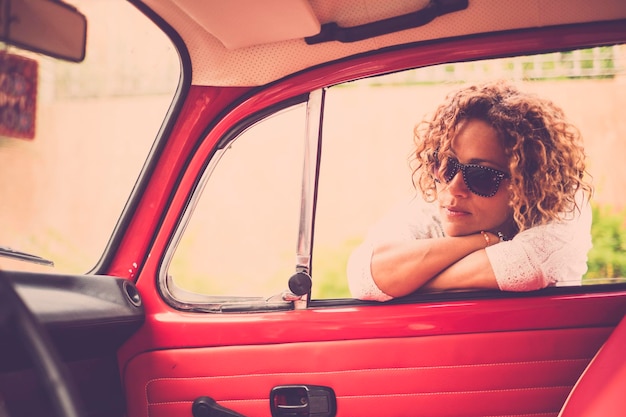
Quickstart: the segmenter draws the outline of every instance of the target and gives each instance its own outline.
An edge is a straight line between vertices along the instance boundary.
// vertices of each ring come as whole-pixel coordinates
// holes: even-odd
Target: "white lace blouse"
[[[583,207],[580,213],[572,214],[560,221],[528,229],[518,234],[511,240],[498,243],[485,249],[501,291],[525,291],[539,289],[549,286],[580,285],[582,277],[587,270],[587,254],[592,246],[591,237],[591,209],[589,204],[579,204]],[[382,242],[432,238],[444,236],[436,205],[427,203],[420,197],[416,197],[396,207],[372,227],[363,243],[351,254],[347,270],[349,286],[352,296],[359,299],[385,301],[394,298],[381,291],[376,285],[371,274],[370,263],[374,247]]]

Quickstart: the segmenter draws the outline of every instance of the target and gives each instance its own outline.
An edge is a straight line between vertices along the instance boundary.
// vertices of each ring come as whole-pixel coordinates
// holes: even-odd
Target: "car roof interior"
[[[173,29],[185,40],[193,67],[192,84],[197,85],[226,86],[258,86],[277,80],[285,76],[316,65],[383,48],[445,38],[505,30],[515,30],[626,18],[626,10],[622,5],[622,0],[605,0],[592,2],[585,0],[534,1],[504,0],[396,0],[392,8],[387,3],[374,0],[273,0],[260,3],[253,0],[238,0],[226,2],[215,0],[199,2],[192,0],[145,0],[145,4],[159,14],[168,14]],[[348,35],[341,40],[319,41],[320,36],[342,28],[364,29],[356,41]],[[424,24],[404,30],[402,16]],[[376,23],[383,27],[382,32],[368,26]],[[281,62],[281,65],[267,65],[273,62]]]

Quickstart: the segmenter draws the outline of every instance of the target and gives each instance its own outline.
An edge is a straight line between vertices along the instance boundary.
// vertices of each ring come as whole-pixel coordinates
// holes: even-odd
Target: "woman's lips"
[[[443,210],[447,217],[453,217],[451,218],[466,216],[472,214],[469,212],[461,209],[461,208],[453,206],[442,206]]]

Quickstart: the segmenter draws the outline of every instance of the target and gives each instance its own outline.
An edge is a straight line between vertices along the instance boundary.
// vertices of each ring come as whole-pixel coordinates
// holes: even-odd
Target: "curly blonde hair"
[[[565,119],[564,112],[552,102],[521,91],[508,82],[498,81],[464,88],[447,96],[445,101],[438,107],[432,117],[419,123],[414,130],[415,143],[416,147],[412,157],[414,165],[413,176],[414,183],[421,191],[426,201],[435,201],[437,192],[432,174],[435,165],[449,150],[461,122],[470,119],[479,119],[488,123],[495,129],[508,157],[511,179],[508,184],[513,217],[519,231],[560,219],[563,214],[579,210],[575,196],[579,190],[583,190],[587,199],[591,197],[592,189],[585,167],[585,155],[579,130]]]

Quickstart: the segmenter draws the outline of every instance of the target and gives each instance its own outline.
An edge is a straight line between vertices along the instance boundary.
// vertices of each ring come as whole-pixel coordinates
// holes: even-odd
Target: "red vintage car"
[[[448,0],[397,1],[329,0],[205,1],[179,0],[4,0],[0,80],[0,416],[189,417],[214,416],[475,416],[626,416],[626,321],[625,141],[626,128],[626,2],[619,0],[582,1]],[[558,103],[582,132],[594,182],[592,245],[583,282],[526,292],[483,290],[420,292],[385,302],[354,299],[345,277],[347,258],[379,216],[414,190],[407,158],[413,146],[413,126],[454,88],[495,78],[511,80]]]

